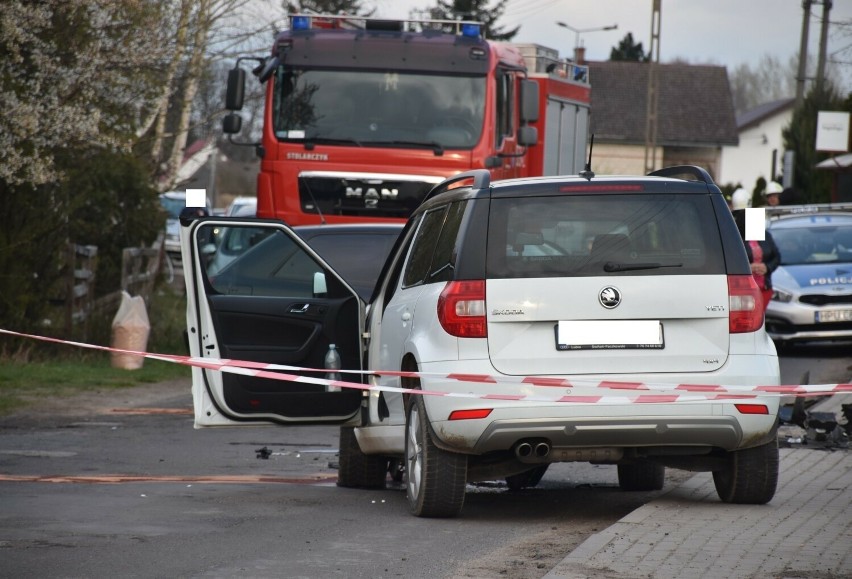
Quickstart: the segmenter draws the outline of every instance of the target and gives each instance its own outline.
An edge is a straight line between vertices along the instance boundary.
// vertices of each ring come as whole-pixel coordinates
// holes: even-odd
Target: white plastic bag
[[[112,324],[112,348],[137,351],[146,351],[148,337],[150,330],[150,325],[144,300],[141,296],[132,297],[126,291],[122,291],[122,297],[120,306]],[[111,352],[111,367],[131,370],[142,368],[144,357],[125,353]]]

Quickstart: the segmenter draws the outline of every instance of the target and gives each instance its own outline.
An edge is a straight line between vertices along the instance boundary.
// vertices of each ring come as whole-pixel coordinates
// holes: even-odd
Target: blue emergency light
[[[481,28],[479,24],[465,23],[462,26],[462,34],[464,37],[475,38],[479,38]]]
[[[292,30],[306,30],[310,29],[310,18],[306,16],[294,16],[292,19],[291,26]]]

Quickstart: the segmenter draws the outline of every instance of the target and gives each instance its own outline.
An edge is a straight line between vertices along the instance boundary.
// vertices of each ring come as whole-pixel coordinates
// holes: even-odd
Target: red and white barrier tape
[[[283,372],[307,372],[323,374],[329,370],[256,362],[214,358],[200,358],[169,354],[160,354],[115,348],[29,334],[0,329],[2,334],[108,352],[140,356],[146,358],[211,370],[289,382],[304,383],[362,390],[493,400],[595,404],[698,402],[749,399],[770,395],[785,396],[824,396],[852,392],[852,384],[790,385],[745,385],[689,384],[602,381],[531,376],[497,376],[478,374],[442,374],[436,373],[374,370],[370,371],[339,370],[347,374],[437,378],[464,383],[490,384],[508,383],[522,386],[582,390],[590,393],[547,396],[528,394],[485,394],[466,392],[447,392],[374,385],[312,377]],[[594,390],[606,390],[607,394],[595,394]]]

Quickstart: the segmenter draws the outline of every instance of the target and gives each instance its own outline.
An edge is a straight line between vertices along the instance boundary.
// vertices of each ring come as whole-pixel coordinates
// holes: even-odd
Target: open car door
[[[363,370],[361,332],[366,308],[358,294],[291,229],[279,222],[240,218],[213,218],[181,223],[181,245],[187,291],[187,328],[190,353],[192,357],[230,360],[227,366],[238,366],[240,361],[322,369],[329,346],[333,343],[341,356],[341,368]],[[192,367],[195,427],[280,423],[293,424],[342,424],[356,417],[364,393],[356,388],[330,388],[324,385],[272,379]],[[324,379],[325,372],[287,371],[292,374]],[[357,382],[362,379],[356,374],[342,374],[344,380]]]

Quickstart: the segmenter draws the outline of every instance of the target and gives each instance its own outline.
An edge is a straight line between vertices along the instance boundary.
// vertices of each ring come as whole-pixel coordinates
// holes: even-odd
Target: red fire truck
[[[519,45],[485,40],[480,22],[417,20],[393,21],[345,16],[292,15],[289,29],[279,33],[268,58],[242,57],[229,73],[224,132],[232,135],[240,131],[245,79],[241,61],[256,60],[255,75],[266,86],[263,130],[258,152],[261,159],[257,181],[258,215],[296,224],[397,220],[406,218],[435,184],[452,175],[475,168],[489,168],[494,179],[557,174],[575,174],[583,168],[588,129],[590,88],[587,68],[560,59],[556,51],[537,45]]]

